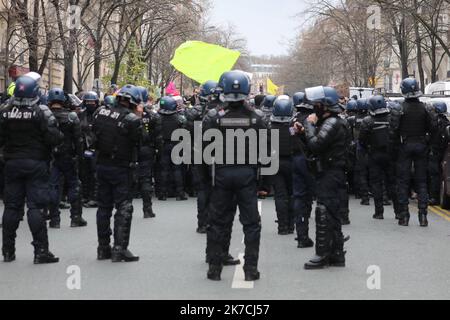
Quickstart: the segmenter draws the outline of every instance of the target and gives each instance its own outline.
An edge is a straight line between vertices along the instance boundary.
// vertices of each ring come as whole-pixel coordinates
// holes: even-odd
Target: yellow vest
[[[14,97],[15,86],[16,88],[15,82],[13,82],[8,86],[7,93],[8,95],[12,97],[13,95]]]

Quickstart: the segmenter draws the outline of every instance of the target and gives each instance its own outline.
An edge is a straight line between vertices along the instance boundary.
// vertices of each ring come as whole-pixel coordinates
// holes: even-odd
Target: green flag
[[[221,47],[221,46],[211,44],[199,41],[187,41],[176,50],[175,55],[171,62],[174,67],[189,78],[194,80],[202,84],[209,80],[218,81],[223,73],[231,70],[240,56],[240,52]]]

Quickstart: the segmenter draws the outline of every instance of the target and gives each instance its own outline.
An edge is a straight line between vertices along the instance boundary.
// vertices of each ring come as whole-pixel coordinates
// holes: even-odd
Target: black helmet
[[[137,106],[142,103],[142,97],[141,92],[138,87],[137,87],[133,85],[126,85],[118,92],[117,97],[119,102],[123,99],[127,99],[132,105]]]
[[[412,78],[407,78],[402,81],[401,85],[401,89],[403,96],[407,99],[418,98],[422,96],[423,95],[421,91],[420,90],[419,85],[416,79]]]
[[[273,111],[271,119],[271,121],[278,122],[290,122],[292,118],[294,111],[294,106],[292,100],[287,96],[279,96],[275,101],[273,107]]]
[[[243,101],[247,99],[250,93],[251,89],[251,85],[249,77],[242,71],[231,71],[223,73],[220,79],[218,86],[221,90],[221,99],[225,102],[234,102]]]
[[[56,102],[58,102],[62,104],[66,103],[67,99],[65,94],[63,90],[59,88],[53,88],[49,90],[48,95],[48,104],[51,105]]]
[[[388,113],[390,112],[387,106],[387,104],[383,96],[379,95],[375,95],[377,96],[372,96],[368,101],[370,113],[373,115]]]

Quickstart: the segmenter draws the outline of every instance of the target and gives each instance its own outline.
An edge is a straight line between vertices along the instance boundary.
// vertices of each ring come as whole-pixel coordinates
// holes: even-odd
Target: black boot
[[[71,226],[72,228],[81,227],[86,227],[87,225],[87,221],[86,221],[80,216],[73,216],[71,220]]]
[[[241,263],[242,262],[238,259],[236,259],[230,254],[228,254],[223,261],[223,266],[231,266],[240,265]]]
[[[188,199],[185,194],[184,192],[180,192],[177,196],[176,201],[184,201],[188,200]]]
[[[314,241],[308,237],[303,237],[305,238],[297,238],[298,244],[298,248],[310,248],[314,247]]]
[[[112,250],[112,255],[111,259],[113,263],[122,262],[135,262],[139,261],[139,257],[132,254],[128,249],[131,227],[133,208],[130,202],[121,206],[118,211],[117,217],[115,221],[114,236],[115,244]]]
[[[205,226],[199,226],[196,231],[197,233],[202,234],[206,234],[207,232],[207,227]]]
[[[329,266],[330,264],[330,257],[328,256],[317,256],[317,255],[308,262],[304,265],[305,270],[311,270],[324,269],[324,268]]]
[[[428,227],[429,223],[428,222],[427,216],[428,214],[427,210],[420,210],[419,214],[419,218],[420,226],[423,227]]]
[[[2,250],[3,252],[4,262],[7,263],[8,263],[12,262],[16,260],[15,251],[14,249],[10,249],[8,250],[4,249]]]
[[[337,251],[331,255],[330,258],[329,264],[333,267],[344,267],[346,266],[346,262],[345,258],[346,252],[344,251]]]
[[[333,241],[333,236],[330,230],[328,214],[326,207],[318,205],[316,209],[316,256],[304,265],[305,270],[311,270],[322,269],[329,266],[329,261],[331,253],[331,245]]]
[[[111,259],[113,263],[126,262],[136,262],[140,261],[138,256],[134,256],[128,249],[125,249],[119,246],[115,246],[112,250],[111,257]]]
[[[347,210],[344,212],[342,212],[341,217],[342,217],[341,220],[341,224],[344,225],[350,225],[351,223],[351,222],[349,218],[349,213]]]
[[[42,248],[35,250],[34,263],[35,264],[48,264],[57,263],[59,262],[59,258],[54,256],[49,250],[44,248]]]
[[[49,224],[49,228],[52,229],[60,229],[60,220],[58,219],[54,219],[50,220]]]
[[[374,217],[373,215],[373,219],[379,220],[383,220],[384,218],[384,207],[376,207]]]
[[[112,256],[112,249],[110,245],[100,245],[97,250],[97,260],[101,261],[106,260],[110,260]]]
[[[168,196],[167,195],[166,193],[161,193],[158,198],[159,201],[167,201]]]
[[[297,238],[294,240],[298,241],[298,248],[310,248],[314,246],[314,242],[313,241],[309,236],[309,213],[307,214],[303,214],[307,216],[303,217],[303,216],[298,217],[297,224],[296,223],[297,234]]]
[[[362,199],[360,204],[363,206],[370,206],[370,200],[368,196],[364,196]]]
[[[221,281],[221,278],[222,266],[209,264],[209,269],[207,274],[207,278],[210,280],[215,281]]]
[[[155,218],[156,216],[153,211],[151,207],[149,208],[144,209],[144,219],[146,219]]]
[[[409,212],[405,211],[401,213],[399,219],[400,217],[398,224],[401,226],[405,226],[405,227],[409,226],[410,215]]]
[[[50,223],[49,221],[49,228],[54,229],[60,229],[60,212],[57,206],[52,206],[49,206],[49,208],[44,208],[43,213],[45,216],[45,210],[46,212],[47,210]]]
[[[260,273],[257,268],[258,267],[248,267],[244,269],[245,277],[245,281],[256,281],[260,279]]]
[[[344,243],[350,239],[345,239],[340,228],[339,229],[335,229],[333,233],[333,251],[330,257],[329,262],[330,266],[335,267],[345,267],[346,265],[345,255],[346,253],[344,250]]]
[[[79,199],[71,203],[71,226],[72,228],[81,227],[86,227],[87,225],[87,221],[85,221],[82,217],[82,208],[81,199]]]
[[[143,205],[144,219],[146,219],[155,218],[156,216],[152,208],[152,200],[151,193],[147,191],[143,192],[142,193]]]

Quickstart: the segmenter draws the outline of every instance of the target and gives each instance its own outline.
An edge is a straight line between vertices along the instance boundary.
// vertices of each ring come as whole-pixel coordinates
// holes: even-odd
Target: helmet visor
[[[306,98],[310,103],[319,102],[323,101],[324,98],[325,100],[326,94],[325,96],[325,91],[323,86],[321,86],[317,87],[309,88],[305,90]]]

